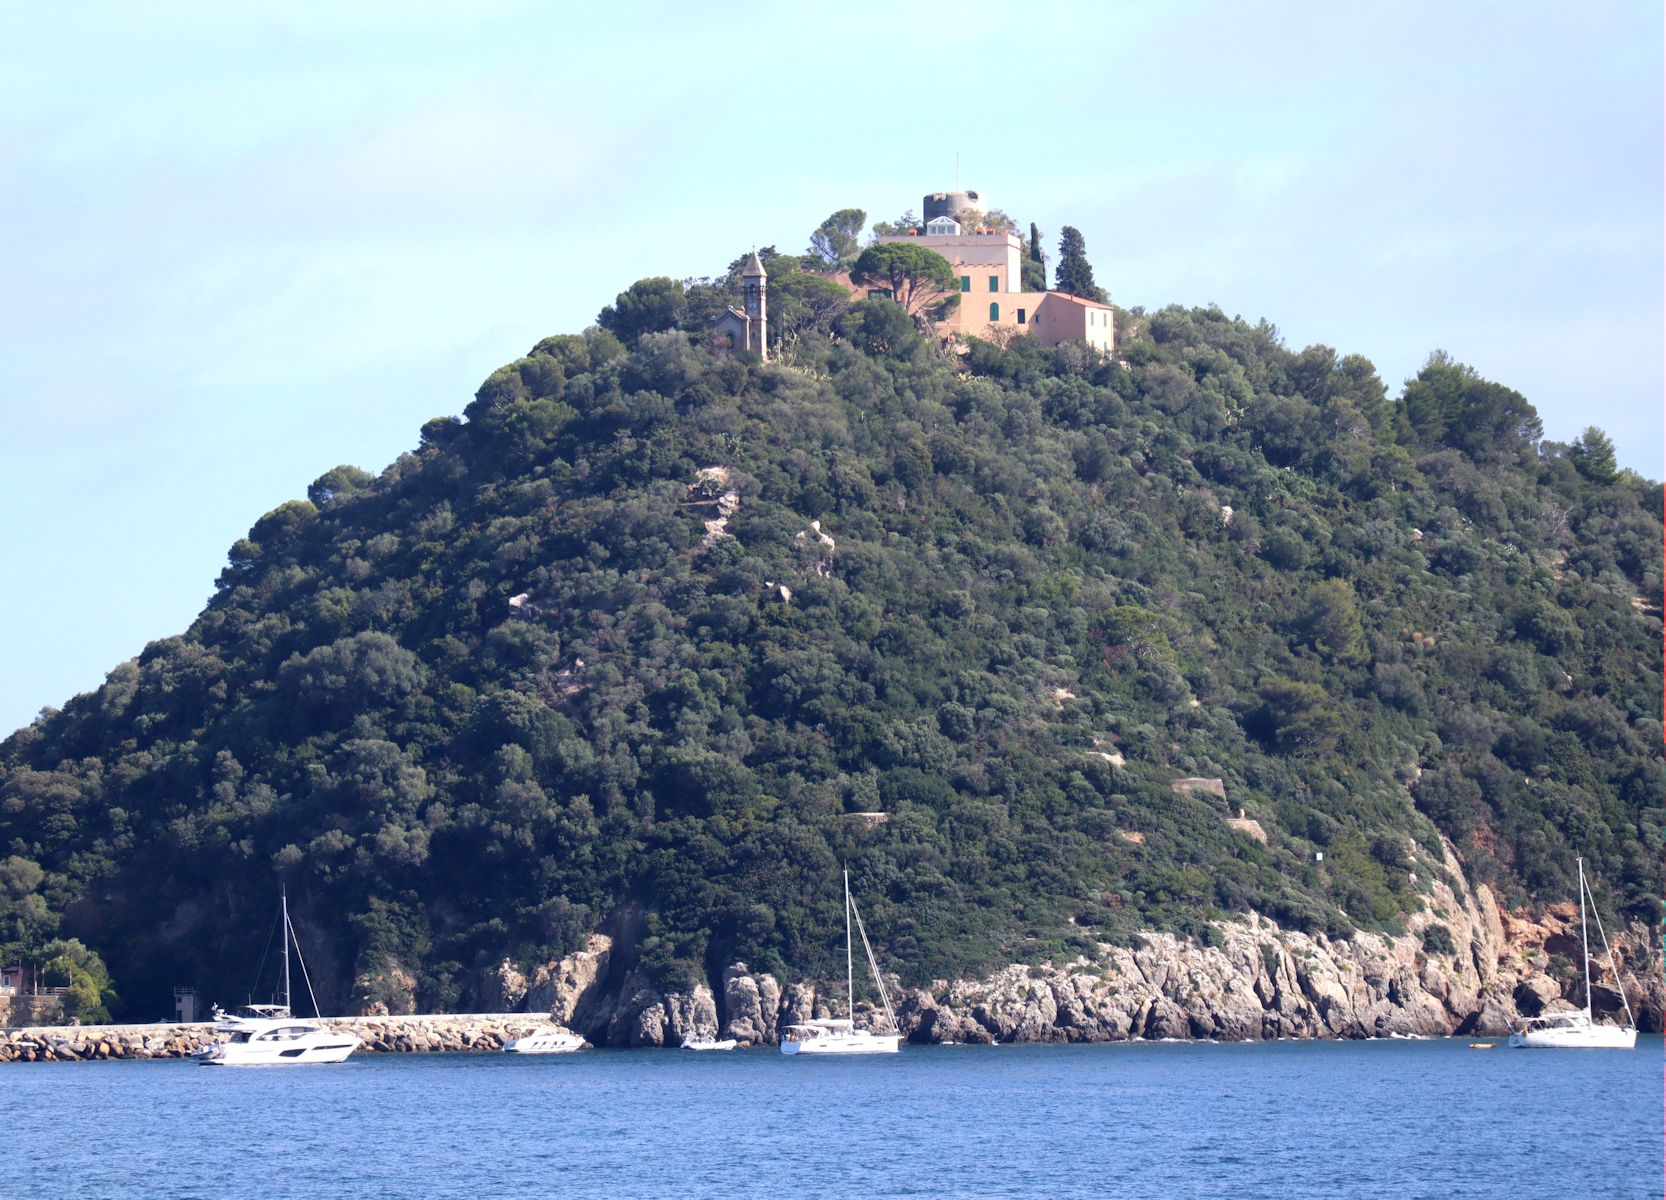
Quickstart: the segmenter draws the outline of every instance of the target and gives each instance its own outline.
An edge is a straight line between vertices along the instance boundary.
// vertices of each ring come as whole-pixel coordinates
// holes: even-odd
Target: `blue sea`
[[[1464,1040],[1249,1044],[1136,1043],[1099,1046],[905,1047],[899,1055],[836,1059],[789,1058],[767,1049],[721,1053],[604,1050],[529,1059],[496,1055],[360,1056],[336,1067],[218,1069],[182,1062],[19,1064],[0,1067],[0,1195],[100,1197],[749,1197],[1216,1197],[1249,1198],[1662,1197],[1663,1049],[1655,1035],[1631,1051],[1473,1051]]]

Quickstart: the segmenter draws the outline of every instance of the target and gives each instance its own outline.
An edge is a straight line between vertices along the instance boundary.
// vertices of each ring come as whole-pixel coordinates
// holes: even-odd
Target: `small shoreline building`
[[[992,340],[1017,335],[1035,336],[1046,347],[1077,339],[1104,353],[1113,352],[1115,339],[1114,313],[1110,305],[1055,291],[1037,292],[1022,290],[1023,241],[1016,233],[979,227],[967,228],[959,219],[964,215],[971,224],[987,207],[978,192],[933,193],[924,197],[923,210],[928,216],[921,228],[907,233],[875,237],[876,243],[913,242],[946,257],[961,282],[961,300],[939,324],[944,330]]]

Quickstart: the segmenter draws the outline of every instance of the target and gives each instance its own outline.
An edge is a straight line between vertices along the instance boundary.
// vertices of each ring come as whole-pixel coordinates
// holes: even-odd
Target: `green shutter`
[[[999,306],[998,302],[991,302],[989,306],[989,318],[991,322],[999,322]]]
[[[962,292],[970,292],[972,284],[971,276],[961,276],[961,288]]]
[[[989,291],[996,292],[1001,290],[999,284],[999,275],[989,275]]]

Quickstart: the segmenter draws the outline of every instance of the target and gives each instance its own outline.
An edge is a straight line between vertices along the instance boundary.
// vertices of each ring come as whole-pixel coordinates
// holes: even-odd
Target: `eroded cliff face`
[[[1262,1039],[1506,1033],[1520,1018],[1571,1006],[1580,995],[1578,909],[1556,904],[1530,914],[1504,912],[1487,886],[1469,887],[1455,854],[1447,848],[1443,876],[1432,883],[1424,910],[1408,920],[1406,934],[1392,938],[1363,932],[1343,941],[1287,930],[1259,914],[1218,924],[1222,944],[1208,947],[1164,933],[1147,935],[1139,948],[1101,946],[1099,954],[1062,965],[1009,966],[982,978],[938,981],[923,989],[896,988],[901,1031],[913,1042],[1088,1042],[1137,1038]],[[693,1037],[729,1036],[748,1044],[775,1042],[783,1026],[829,1012],[828,997],[805,982],[783,986],[774,976],[735,962],[714,984],[662,992],[637,970],[609,977],[611,942],[598,934],[587,948],[536,971],[531,981],[505,964],[503,998],[513,1007],[543,1010],[597,1044],[671,1047]],[[1666,1003],[1660,952],[1643,926],[1610,932],[1624,985],[1642,1030],[1661,1030]],[[1597,1013],[1619,1012],[1619,993],[1599,982],[1592,990]],[[858,1024],[872,1024],[874,1013],[858,1008]]]
[[[1505,1034],[1521,1017],[1570,1006],[1582,989],[1576,965],[1580,951],[1577,908],[1558,904],[1531,915],[1505,913],[1485,885],[1471,889],[1451,848],[1446,849],[1445,877],[1433,883],[1426,908],[1409,920],[1407,934],[1394,938],[1362,933],[1344,941],[1292,931],[1258,915],[1219,924],[1223,944],[1210,948],[1166,934],[1149,935],[1138,949],[1104,947],[1100,956],[1061,966],[1012,966],[979,980],[945,981],[908,993],[898,1017],[914,1041],[1090,1041],[1162,1037],[1244,1040],[1286,1037],[1375,1037],[1396,1035]],[[1613,932],[1620,973],[1642,1029],[1660,1030],[1666,1003],[1659,952],[1643,926]],[[1598,1013],[1619,1011],[1619,993],[1599,985],[1592,990]],[[1451,948],[1425,932],[1438,925],[1447,929]]]

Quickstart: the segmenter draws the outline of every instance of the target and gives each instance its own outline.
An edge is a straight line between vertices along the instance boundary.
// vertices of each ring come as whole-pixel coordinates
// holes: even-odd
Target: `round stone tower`
[[[926,194],[923,199],[923,222],[942,216],[958,219],[960,213],[967,210],[988,212],[990,205],[977,191],[952,191]]]

